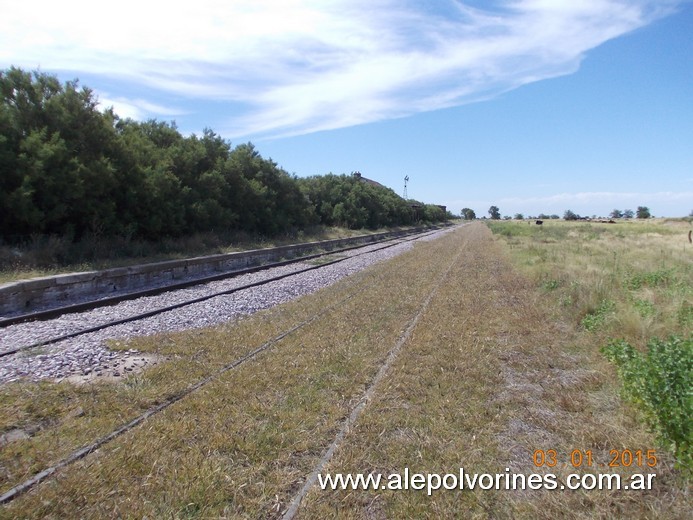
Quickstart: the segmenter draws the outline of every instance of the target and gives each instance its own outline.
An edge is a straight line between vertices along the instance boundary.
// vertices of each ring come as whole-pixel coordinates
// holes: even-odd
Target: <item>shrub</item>
[[[614,302],[607,300],[602,300],[597,308],[583,317],[581,324],[586,330],[593,332],[603,325],[607,319],[608,316],[613,313],[615,306]]]
[[[636,290],[645,287],[658,287],[670,285],[674,280],[674,274],[672,269],[662,269],[654,271],[633,274],[626,280],[626,284],[629,289]]]
[[[667,340],[652,339],[648,344],[648,352],[644,355],[623,340],[614,340],[602,348],[603,354],[616,365],[618,373],[622,381],[624,397],[635,404],[644,414],[649,425],[658,436],[661,442],[675,453],[678,464],[689,472],[693,469],[691,465],[692,459],[691,449],[693,412],[693,396],[691,392],[693,375],[693,336],[686,339],[671,335]]]

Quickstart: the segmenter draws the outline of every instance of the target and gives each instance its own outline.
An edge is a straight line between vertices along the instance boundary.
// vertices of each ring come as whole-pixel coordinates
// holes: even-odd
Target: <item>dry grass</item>
[[[581,325],[586,316],[596,314],[604,301],[614,305],[592,331],[603,336],[617,336],[643,347],[650,337],[672,334],[688,334],[693,326],[693,249],[686,236],[692,225],[684,220],[660,220],[656,222],[620,222],[614,225],[547,221],[543,226],[529,226],[518,223],[493,223],[492,228],[509,248],[514,261],[535,284],[546,292],[546,298],[577,326]]]
[[[455,245],[441,242],[428,245],[385,265],[349,278],[331,289],[227,327],[168,336],[126,345],[170,357],[171,361],[158,365],[116,387],[92,385],[98,403],[104,403],[97,414],[115,422],[125,422],[135,412],[129,387],[134,387],[141,403],[148,405],[176,392],[311,315],[342,301],[329,314],[288,337],[272,350],[222,377],[64,472],[58,480],[41,485],[36,490],[10,504],[6,511],[12,515],[100,517],[104,515],[181,515],[192,509],[200,515],[240,514],[267,516],[283,503],[298,478],[309,469],[378,368],[388,350],[438,276],[442,265],[423,262],[431,249],[439,259]],[[75,405],[88,406],[78,389],[55,385],[27,385],[52,416],[58,417],[32,438],[16,442],[14,451],[32,451],[32,457],[9,457],[1,462],[4,466],[19,461],[11,482],[37,468],[28,461],[53,462],[97,430],[91,411],[81,416],[83,436],[72,435],[65,427],[61,391],[70,393]],[[16,409],[25,405],[24,395],[5,400]],[[48,439],[60,438],[62,450],[51,449]],[[418,272],[415,280],[402,278],[401,272]],[[343,296],[361,291],[346,302]]]
[[[461,466],[468,472],[503,474],[506,468],[526,475],[542,471],[533,466],[532,457],[535,449],[555,449],[564,464],[573,449],[592,450],[597,461],[608,461],[608,450],[652,448],[653,438],[622,407],[609,368],[597,352],[581,341],[582,332],[576,332],[571,325],[556,320],[531,282],[514,271],[490,236],[478,228],[468,231],[461,260],[433,302],[386,381],[377,400],[367,409],[328,468],[333,473],[402,473],[405,467],[414,472],[456,473]],[[437,491],[429,498],[424,491],[312,491],[306,499],[301,518],[576,518],[617,517],[684,518],[689,512],[685,485],[678,482],[670,457],[659,457],[657,490],[648,493],[540,491]],[[574,469],[563,464],[556,473],[564,478]]]
[[[0,510],[0,517],[85,518],[118,517],[263,518],[279,516],[326,450],[432,289],[441,284],[407,342],[377,387],[374,396],[331,460],[328,471],[351,472],[456,472],[463,466],[467,472],[538,472],[531,462],[534,449],[556,449],[564,462],[572,449],[592,450],[600,462],[609,449],[646,449],[654,447],[652,437],[620,401],[613,372],[592,344],[597,334],[582,329],[546,296],[559,292],[535,287],[543,278],[519,275],[484,225],[473,224],[300,300],[223,327],[139,340],[132,346],[170,359],[117,385],[22,384],[4,387],[0,411],[2,430],[37,423],[43,427],[31,439],[17,440],[2,449],[3,489],[97,435],[216,370],[271,338],[323,310],[326,314],[292,334],[255,359],[226,374]],[[429,498],[424,491],[366,491],[340,492],[311,490],[298,512],[301,518],[556,518],[631,517],[640,518],[685,518],[690,514],[686,489],[666,455],[658,453],[656,489],[650,492],[439,491]]]

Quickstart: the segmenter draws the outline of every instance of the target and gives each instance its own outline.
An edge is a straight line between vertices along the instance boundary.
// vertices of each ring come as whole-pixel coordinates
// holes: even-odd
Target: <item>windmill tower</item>
[[[405,200],[408,199],[407,186],[409,179],[408,174],[404,179],[404,186],[403,197]]]

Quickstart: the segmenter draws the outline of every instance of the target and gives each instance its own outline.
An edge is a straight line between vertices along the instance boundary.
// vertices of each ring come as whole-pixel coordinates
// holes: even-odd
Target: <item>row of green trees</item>
[[[344,174],[298,179],[259,154],[252,144],[232,145],[209,129],[200,136],[183,137],[172,122],[121,120],[112,110],[100,111],[93,92],[74,81],[61,84],[55,76],[12,68],[0,73],[0,233],[6,242],[17,242],[36,234],[67,236],[76,240],[88,233],[100,236],[124,236],[151,239],[180,236],[197,232],[239,230],[268,235],[316,224],[338,225],[355,228],[411,224],[418,220],[438,221],[447,217],[432,210],[419,212],[390,189],[369,185]]]
[[[645,206],[638,206],[636,212],[630,209],[621,210],[615,209],[610,213],[610,217],[615,219],[620,218],[630,219],[635,216],[640,219],[650,218],[651,214],[649,208]]]
[[[610,218],[624,218],[629,219],[635,216],[639,219],[644,219],[651,218],[651,214],[649,208],[644,206],[638,206],[637,212],[627,209],[623,211],[616,209],[611,212]],[[501,217],[500,209],[496,206],[492,205],[487,212],[492,220],[499,220],[502,218],[509,220],[510,216]],[[460,215],[466,220],[474,220],[476,216],[475,212],[469,208],[463,208]],[[563,218],[566,220],[580,220],[582,217],[571,210],[565,210]],[[549,215],[541,213],[537,217],[531,216],[527,217],[531,220],[538,219],[542,220],[559,219],[559,216],[555,214]],[[526,217],[521,213],[516,213],[513,218],[516,220],[522,220]]]
[[[635,216],[639,219],[647,219],[651,218],[651,214],[649,208],[644,206],[638,206],[637,211],[635,213],[631,210],[627,209],[623,211],[617,209],[613,210],[610,214],[610,218],[624,218],[629,219]],[[566,210],[563,218],[566,220],[578,220],[584,218],[570,210]]]
[[[361,181],[358,177],[328,174],[323,176],[314,176],[297,180],[303,194],[310,200],[319,222],[326,225],[336,225],[357,228],[371,228],[386,227],[414,223],[418,221],[435,222],[446,220],[449,215],[436,205],[426,205],[413,201],[406,201],[397,195],[393,190]]]

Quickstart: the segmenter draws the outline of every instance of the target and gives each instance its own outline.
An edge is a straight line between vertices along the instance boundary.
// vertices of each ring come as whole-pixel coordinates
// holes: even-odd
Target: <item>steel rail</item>
[[[329,255],[396,240],[415,234],[422,234],[431,233],[428,230],[420,233],[418,229],[395,237],[390,237],[365,244],[360,244],[276,262],[230,271],[209,276],[205,276],[152,288],[129,292],[121,294],[53,308],[36,311],[19,315],[0,318],[0,328],[31,321],[45,321],[66,314],[81,312],[147,296],[151,296],[212,282],[270,269],[276,267],[280,267]]]
[[[245,363],[290,335],[335,309],[365,289],[365,285],[332,305],[322,310],[305,320],[268,340],[258,347],[233,361],[175,395],[150,408],[127,423],[102,436],[91,443],[75,450],[66,457],[5,492],[0,497],[0,505],[8,503],[25,493],[38,484],[47,479],[56,472],[83,458],[114,439],[131,430],[143,422],[193,393],[209,383],[217,379],[223,374]]]
[[[347,248],[348,250],[368,247],[380,243],[398,240],[398,242],[360,253],[356,255],[337,259],[317,265],[309,266],[303,269],[279,275],[226,290],[220,291],[142,313],[86,328],[28,345],[21,346],[5,350],[0,352],[0,359],[20,352],[50,345],[58,342],[119,325],[137,321],[191,305],[209,300],[216,297],[229,295],[247,289],[259,286],[338,263],[359,256],[376,252],[410,241],[418,240],[435,232],[429,231],[413,236],[397,237],[379,242]],[[345,251],[341,250],[312,255],[311,258],[304,257],[286,262],[297,263],[309,259],[336,254]],[[102,306],[96,305],[92,309]]]

